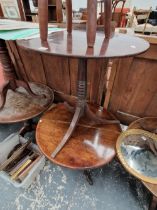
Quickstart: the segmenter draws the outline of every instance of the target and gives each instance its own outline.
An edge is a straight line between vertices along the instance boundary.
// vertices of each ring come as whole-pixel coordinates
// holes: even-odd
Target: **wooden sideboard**
[[[145,36],[141,35],[141,37],[149,41],[150,43],[150,49],[146,52],[140,55],[133,58],[128,58],[116,60],[113,61],[113,68],[111,74],[108,91],[107,92],[107,96],[105,106],[119,118],[123,123],[128,124],[133,121],[140,117],[153,116],[157,117],[157,37]]]

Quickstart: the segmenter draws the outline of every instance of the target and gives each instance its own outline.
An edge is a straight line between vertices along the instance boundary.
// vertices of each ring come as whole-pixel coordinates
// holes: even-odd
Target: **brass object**
[[[29,166],[32,161],[33,160],[28,159],[30,160],[28,160],[20,167],[18,171],[11,176],[12,179],[15,180],[16,180],[18,176],[25,168]]]
[[[141,129],[131,129],[124,132],[118,137],[118,138],[116,146],[117,154],[122,164],[127,171],[139,179],[148,183],[155,184],[157,184],[157,135]]]

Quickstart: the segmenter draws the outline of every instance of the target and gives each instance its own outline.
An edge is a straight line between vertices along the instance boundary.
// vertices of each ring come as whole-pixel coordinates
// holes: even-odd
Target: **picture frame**
[[[5,18],[16,19],[20,19],[20,16],[18,6],[16,1],[4,0],[0,0],[1,5],[3,12]]]

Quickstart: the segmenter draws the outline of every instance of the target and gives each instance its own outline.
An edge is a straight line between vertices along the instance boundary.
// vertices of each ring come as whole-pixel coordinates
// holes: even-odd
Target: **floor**
[[[73,171],[55,165],[47,161],[43,170],[29,188],[25,190],[17,188],[8,183],[0,177],[0,210],[70,210],[147,210],[150,195],[141,183],[128,174],[115,159],[113,162],[103,168],[92,171],[92,175],[94,183],[94,186],[89,185],[81,171]],[[0,141],[2,141],[10,134],[18,131],[22,124],[15,124],[13,125],[0,125]],[[33,137],[31,135],[27,137]]]

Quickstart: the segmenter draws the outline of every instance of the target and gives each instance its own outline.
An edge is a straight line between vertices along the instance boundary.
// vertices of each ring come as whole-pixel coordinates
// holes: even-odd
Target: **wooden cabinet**
[[[56,22],[61,23],[63,19],[62,10],[62,1],[60,0],[49,0],[48,5],[49,18],[49,22]],[[26,21],[32,21],[37,22],[38,20],[38,13],[36,8],[36,12],[32,12],[31,10],[31,6],[29,0],[21,0],[23,5],[24,12]],[[37,7],[38,4],[37,1],[32,1],[33,5]]]
[[[157,117],[157,108],[156,110],[157,104],[157,37],[142,36],[150,42],[150,47],[148,51],[140,55],[133,57],[129,58],[125,58],[114,61],[111,78],[113,84],[112,88],[108,89],[107,94],[110,94],[108,108],[111,112],[115,114],[119,120],[125,124],[128,124],[137,119],[141,117]]]

